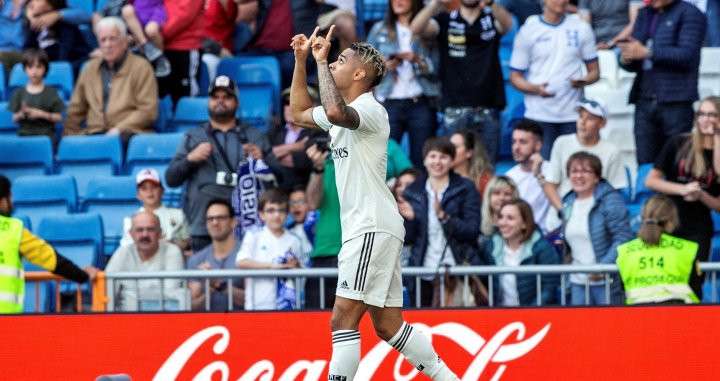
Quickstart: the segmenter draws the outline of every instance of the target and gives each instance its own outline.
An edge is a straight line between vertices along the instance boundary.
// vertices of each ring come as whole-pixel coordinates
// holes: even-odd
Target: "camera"
[[[318,137],[315,139],[315,143],[317,147],[318,150],[322,152],[329,151],[330,149],[329,144],[330,146],[330,137],[326,136],[321,136],[323,137]]]
[[[226,186],[236,186],[237,184],[238,177],[236,173],[222,171],[218,171],[216,174],[216,184]]]

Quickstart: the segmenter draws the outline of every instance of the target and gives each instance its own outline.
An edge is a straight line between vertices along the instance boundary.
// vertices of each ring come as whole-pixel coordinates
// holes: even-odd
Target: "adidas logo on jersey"
[[[340,286],[341,289],[345,289],[349,290],[349,285],[348,287],[347,281],[343,281]]]

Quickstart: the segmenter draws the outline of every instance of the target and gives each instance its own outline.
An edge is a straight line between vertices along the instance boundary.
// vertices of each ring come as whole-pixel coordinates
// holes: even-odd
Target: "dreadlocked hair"
[[[358,56],[363,64],[369,64],[373,66],[375,73],[371,87],[375,87],[381,82],[387,71],[385,61],[380,53],[370,44],[363,42],[356,42],[351,45],[350,49],[354,51]]]

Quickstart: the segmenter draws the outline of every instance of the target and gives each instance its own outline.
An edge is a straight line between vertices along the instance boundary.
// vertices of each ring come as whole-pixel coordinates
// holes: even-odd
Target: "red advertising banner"
[[[297,312],[293,313],[132,314],[0,316],[2,377],[8,380],[91,380],[102,374],[126,373],[136,380],[309,380],[327,380],[327,367],[331,352],[329,325],[330,314],[325,312]],[[430,337],[439,354],[462,380],[667,380],[712,379],[720,376],[720,330],[718,306],[668,307],[456,310],[407,311],[404,318]],[[428,380],[388,345],[374,335],[370,321],[367,316],[361,324],[362,360],[355,380]]]

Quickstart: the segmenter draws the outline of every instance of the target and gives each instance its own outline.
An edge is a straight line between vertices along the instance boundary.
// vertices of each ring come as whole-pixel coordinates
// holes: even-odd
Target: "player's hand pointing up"
[[[331,45],[331,42],[335,27],[335,25],[331,25],[331,26],[326,37],[316,37],[312,43],[312,53],[315,59],[318,63],[327,61],[328,56]]]
[[[293,37],[291,41],[291,47],[292,47],[297,61],[305,61],[309,54],[312,44],[316,38],[320,28],[316,27],[313,33],[309,38],[302,34],[298,34]]]

